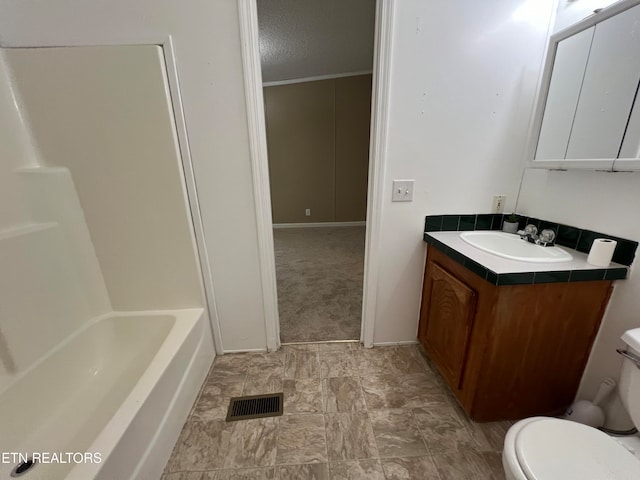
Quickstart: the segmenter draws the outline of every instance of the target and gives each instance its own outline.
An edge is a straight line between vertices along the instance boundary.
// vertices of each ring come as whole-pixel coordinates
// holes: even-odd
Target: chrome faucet
[[[536,226],[532,224],[528,224],[525,229],[517,232],[521,239],[527,240],[528,242],[545,247],[555,245],[555,234],[554,230],[550,229],[544,229],[538,236],[538,230]]]
[[[531,243],[535,243],[538,239],[537,231],[538,231],[536,226],[532,224],[528,224],[525,229],[517,232],[521,239],[526,240]]]

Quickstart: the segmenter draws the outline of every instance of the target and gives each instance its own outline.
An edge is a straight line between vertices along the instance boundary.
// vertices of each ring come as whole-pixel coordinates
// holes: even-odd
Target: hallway
[[[336,340],[360,340],[364,259],[365,231],[363,227],[338,227],[274,229],[274,239],[281,342],[314,342]]]

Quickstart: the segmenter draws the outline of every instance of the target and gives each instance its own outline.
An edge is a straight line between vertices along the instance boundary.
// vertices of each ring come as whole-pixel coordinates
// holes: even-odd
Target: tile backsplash
[[[618,243],[613,257],[614,262],[628,266],[632,264],[638,246],[638,242],[598,232],[578,228],[532,217],[517,215],[520,230],[529,224],[534,224],[540,232],[544,229],[553,229],[556,234],[556,244],[580,251],[587,254],[591,248],[594,238],[606,238],[614,240]],[[501,230],[503,221],[509,215],[501,214],[466,214],[464,215],[434,215],[426,216],[425,223],[425,232],[450,231],[490,230]]]

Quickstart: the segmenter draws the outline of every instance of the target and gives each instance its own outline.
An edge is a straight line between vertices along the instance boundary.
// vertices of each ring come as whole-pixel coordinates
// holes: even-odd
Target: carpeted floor
[[[365,227],[324,227],[320,228],[274,229],[274,238],[280,324],[280,335],[282,343],[295,342],[339,340],[358,340],[360,336],[364,259]]]

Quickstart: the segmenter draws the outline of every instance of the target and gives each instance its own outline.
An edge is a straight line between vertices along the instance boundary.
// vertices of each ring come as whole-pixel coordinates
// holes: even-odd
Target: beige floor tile
[[[409,374],[426,372],[427,368],[425,363],[412,353],[413,346],[405,347],[375,347],[371,349],[363,349],[356,352],[356,357],[358,361],[358,368],[361,375]]]
[[[414,408],[431,405],[435,403],[448,403],[448,398],[440,386],[435,383],[431,375],[423,373],[407,374],[369,375],[361,377],[361,384],[368,409]]]
[[[211,384],[231,386],[238,384],[242,385],[246,376],[246,372],[242,369],[237,370],[233,368],[225,368],[219,369],[213,368],[206,380],[206,384]]]
[[[381,459],[381,461],[386,480],[412,480],[416,479],[433,480],[439,480],[440,478],[435,465],[430,456],[420,456],[416,457],[392,458]]]
[[[191,471],[203,471],[221,468],[229,445],[233,425],[224,421],[201,422],[197,421],[188,421],[183,428],[169,463],[168,472]]]
[[[227,469],[218,471],[218,475],[214,480],[275,480],[275,467],[269,467],[267,468],[253,468],[231,469]]]
[[[505,436],[512,423],[507,421],[481,423],[475,422],[469,418],[461,407],[455,402],[454,407],[460,416],[464,425],[468,430],[476,445],[477,450],[483,452],[501,452],[503,448]]]
[[[248,375],[245,379],[243,391],[243,395],[257,395],[282,392],[283,390],[283,383],[282,366],[278,369],[280,373],[268,372],[262,375]]]
[[[232,371],[238,374],[246,373],[246,371],[253,358],[253,354],[249,353],[233,353],[229,354],[219,355],[215,358],[212,371]]]
[[[280,417],[279,422],[280,424],[276,464],[289,464],[322,463],[327,461],[327,452],[324,419],[323,415],[319,414],[311,414],[301,415],[289,415]]]
[[[434,462],[442,480],[466,480],[470,479],[479,480],[488,480],[493,479],[493,473],[480,452],[472,449],[461,449],[454,452],[443,454],[434,455],[432,458]]]
[[[412,415],[410,410],[397,410],[378,410],[369,412],[369,416],[373,429],[380,457],[398,457],[427,455],[427,450],[418,428]]]
[[[315,464],[295,465],[285,465],[277,467],[277,476],[278,480],[329,480],[329,471],[327,463],[313,463]]]
[[[329,461],[350,460],[378,457],[378,452],[372,427],[368,416],[366,412],[354,412],[350,413],[337,413],[325,415],[325,422]]]
[[[323,378],[331,377],[354,376],[358,375],[358,371],[357,362],[353,351],[334,351],[319,353],[320,369],[320,376]]]
[[[370,460],[365,460],[349,461],[333,463],[329,464],[330,476],[331,480],[386,480],[379,459],[372,459]]]
[[[217,358],[201,390],[165,470],[164,480],[351,479],[463,479],[504,478],[500,454],[506,432],[512,422],[478,423],[471,421],[452,395],[439,374],[431,370],[422,355],[421,348],[413,345],[408,346],[365,349],[358,343],[288,345],[277,353],[228,354]],[[224,422],[230,398],[234,396],[277,392],[284,391],[284,416],[229,423]]]
[[[284,363],[284,354],[281,350],[277,352],[253,354],[247,369],[248,376],[255,376],[260,375],[266,372],[273,373],[283,373]]]
[[[162,480],[218,480],[219,478],[217,471],[211,471],[209,472],[182,472],[167,474],[162,477]]]
[[[290,350],[285,355],[285,379],[312,378],[319,378],[319,364],[317,352],[313,352],[301,350]]]
[[[481,452],[482,456],[489,467],[495,480],[505,480],[505,475],[502,460],[502,454],[495,452]]]
[[[426,444],[429,450],[432,455],[451,452],[464,448],[474,448],[475,444],[470,434],[463,424],[456,410],[450,405],[434,405],[424,408],[413,409],[412,412]]]
[[[277,449],[278,429],[278,418],[274,417],[245,420],[234,422],[234,427],[230,438],[229,445],[224,464],[224,468],[256,467],[259,466],[265,467],[275,465],[275,461]]]
[[[324,412],[342,412],[366,410],[366,407],[359,377],[335,377],[333,378],[326,378],[322,380],[322,391]]]
[[[322,388],[320,379],[316,378],[310,379],[290,379],[284,380],[284,414],[309,413],[322,413]]]
[[[205,383],[196,403],[195,404],[191,413],[191,419],[203,421],[218,420],[225,420],[230,400],[233,397],[241,395],[243,387],[243,382],[224,382],[220,383],[209,380]]]

